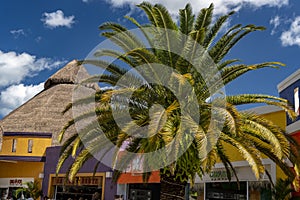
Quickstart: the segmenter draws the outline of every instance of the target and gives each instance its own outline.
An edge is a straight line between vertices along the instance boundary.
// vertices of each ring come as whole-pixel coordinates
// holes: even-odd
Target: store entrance
[[[104,192],[103,187],[103,176],[76,176],[73,182],[68,181],[65,177],[52,177],[51,183],[52,187],[50,197],[55,199],[58,200],[83,200],[87,199],[88,200],[92,199],[97,200],[102,200]]]
[[[208,200],[217,200],[221,199],[230,200],[247,200],[247,183],[245,182],[239,182],[240,186],[238,186],[237,182],[214,182],[212,183],[206,183],[206,194],[205,199]]]
[[[140,200],[155,200],[160,198],[160,184],[158,183],[150,183],[146,184],[129,184],[129,199]]]
[[[55,199],[60,200],[66,200],[70,199],[75,200],[83,200],[87,199],[88,200],[94,199],[101,200],[102,189],[94,186],[56,186],[56,192]]]

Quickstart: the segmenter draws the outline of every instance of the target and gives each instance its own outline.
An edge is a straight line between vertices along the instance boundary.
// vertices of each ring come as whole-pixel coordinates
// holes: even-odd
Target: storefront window
[[[249,189],[249,200],[258,200],[256,199],[263,200],[271,200],[272,198],[271,189],[271,185],[269,181],[250,181],[249,183],[248,181]]]
[[[155,200],[160,198],[159,193],[160,195],[160,184],[158,183],[150,183],[146,184],[129,184],[129,199],[140,200],[138,199],[145,200]]]
[[[82,176],[80,177],[76,177],[74,181],[73,182],[65,181],[67,180],[63,177],[53,177],[52,180],[53,198],[57,200],[66,200],[70,199],[75,200],[83,200],[87,199],[89,200],[93,199],[97,200],[101,200],[103,191],[102,184],[103,177],[101,176]]]
[[[212,182],[210,183],[206,183],[206,195],[205,199],[208,200],[222,199],[231,200],[235,200],[237,199],[242,200],[246,200],[247,198],[247,183],[245,182],[239,182],[239,186],[237,182]]]

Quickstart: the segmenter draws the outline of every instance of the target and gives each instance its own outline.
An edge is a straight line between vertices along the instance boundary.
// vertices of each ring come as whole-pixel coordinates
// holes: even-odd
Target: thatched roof
[[[76,78],[79,71],[83,67],[77,65],[75,60],[72,61],[64,67],[51,76],[45,83],[44,86],[45,89],[47,89],[53,86],[60,84],[76,84],[77,82]]]
[[[78,75],[79,72],[81,79],[87,78],[89,75],[83,66],[78,66],[77,61],[73,60],[49,78],[45,83],[45,89],[21,106],[10,113],[0,121],[0,126],[1,132],[29,132],[48,133],[52,133],[52,146],[59,145],[57,137],[63,126],[72,118],[72,114],[71,110],[63,115],[62,112],[72,100],[72,92],[76,86]],[[70,129],[65,135],[67,136],[75,132],[75,129]]]

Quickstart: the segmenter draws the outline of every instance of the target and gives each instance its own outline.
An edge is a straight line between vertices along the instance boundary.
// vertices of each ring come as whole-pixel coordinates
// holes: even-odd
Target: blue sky
[[[142,0],[70,0],[38,1],[29,0],[25,1],[3,0],[0,4],[0,114],[1,118],[43,89],[43,82],[66,63],[74,59],[82,59],[98,44],[103,40],[98,29],[99,25],[107,21],[115,21],[132,28],[122,16],[129,15],[144,23],[145,17],[134,5]],[[208,6],[210,2],[215,2],[215,15],[228,13],[231,9],[237,11],[225,28],[237,23],[261,25],[267,27],[266,31],[254,33],[244,39],[229,53],[228,58],[237,58],[248,64],[269,61],[279,61],[288,65],[280,69],[265,69],[249,73],[235,81],[226,88],[227,94],[248,93],[264,93],[278,96],[276,85],[300,67],[300,0],[221,0],[215,1],[193,0],[186,1],[162,0],[155,0],[151,2],[164,4],[170,11],[175,19],[179,8],[183,8],[186,2],[190,2],[197,13],[202,7]]]

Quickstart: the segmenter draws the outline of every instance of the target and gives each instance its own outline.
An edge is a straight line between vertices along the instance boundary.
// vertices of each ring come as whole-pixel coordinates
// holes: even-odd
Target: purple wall
[[[293,83],[279,93],[279,96],[288,100],[290,104],[291,105],[292,105],[294,109],[295,104],[294,101],[294,89],[298,87],[300,88],[300,80],[297,80],[297,81]],[[289,125],[294,122],[287,116],[287,125]],[[296,121],[300,120],[300,115],[299,115],[296,120]]]
[[[42,186],[43,194],[47,195],[49,183],[49,175],[51,174],[55,174],[57,164],[61,147],[57,146],[59,147],[48,147],[46,150],[46,159],[44,167],[44,177]],[[104,200],[113,200],[114,196],[117,192],[117,183],[112,182],[112,178],[106,178],[105,183]],[[79,172],[80,173],[92,173],[94,172],[94,168],[97,161],[96,159],[92,158],[87,161],[82,167]],[[66,172],[68,168],[71,164],[73,160],[71,157],[66,160],[65,164],[61,167],[60,173],[66,173]],[[97,172],[112,172],[111,168],[108,167],[100,163],[97,169]]]

